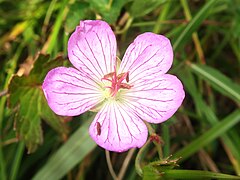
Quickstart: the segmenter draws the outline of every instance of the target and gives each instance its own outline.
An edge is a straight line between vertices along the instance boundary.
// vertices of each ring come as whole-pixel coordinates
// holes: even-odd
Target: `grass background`
[[[126,49],[136,36],[147,31],[165,35],[171,40],[174,50],[174,64],[170,72],[177,75],[183,83],[186,93],[186,97],[183,104],[176,114],[167,122],[154,126],[154,131],[161,136],[163,142],[162,149],[164,158],[172,156],[166,163],[151,165],[155,161],[159,160],[157,148],[153,143],[149,143],[142,151],[134,150],[121,154],[115,153],[110,154],[113,167],[120,179],[140,179],[134,166],[136,157],[138,165],[142,167],[147,165],[144,171],[146,179],[160,178],[159,172],[167,172],[165,178],[185,178],[203,177],[204,173],[197,174],[192,171],[170,172],[162,167],[186,170],[201,170],[236,175],[240,176],[240,84],[240,0],[234,0],[100,0],[22,0],[18,1],[0,0],[0,136],[0,179],[82,179],[112,179],[106,160],[104,150],[100,148],[89,138],[88,127],[95,114],[90,112],[73,118],[56,116],[49,109],[43,97],[40,87],[45,74],[51,68],[62,65],[69,66],[67,58],[67,42],[70,35],[82,19],[103,19],[109,23],[117,36],[119,57],[123,56]],[[175,167],[173,161],[181,157],[177,162],[179,166]],[[154,173],[151,168],[156,168],[158,173]],[[39,52],[50,56],[42,55],[38,56]],[[209,177],[217,177],[212,173]],[[219,178],[228,178],[220,175]]]

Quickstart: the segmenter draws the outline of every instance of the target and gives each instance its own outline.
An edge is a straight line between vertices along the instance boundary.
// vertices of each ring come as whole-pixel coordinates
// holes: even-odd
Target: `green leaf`
[[[96,143],[91,139],[88,133],[88,129],[91,121],[92,121],[93,115],[92,118],[90,118],[71,136],[65,144],[60,147],[58,151],[54,154],[52,156],[46,164],[40,170],[33,178],[34,180],[51,179],[59,179],[63,178],[66,174],[80,162],[82,161],[85,156],[89,153],[96,147]]]
[[[236,110],[228,116],[221,121],[217,123],[216,124],[215,126],[210,129],[186,146],[173,155],[173,158],[180,157],[181,157],[180,161],[182,161],[189,157],[200,149],[207,145],[207,144],[211,142],[223,134],[230,129],[239,122],[240,122],[240,110]]]
[[[130,13],[132,17],[138,17],[143,16],[149,13],[158,7],[162,4],[166,2],[166,0],[147,0],[149,1],[143,0],[135,0],[132,5],[130,11]]]
[[[123,6],[130,1],[128,0],[89,0],[89,2],[91,6],[95,11],[96,9],[98,13],[102,16],[104,20],[111,24],[115,23],[119,16]]]
[[[191,96],[193,99],[196,109],[196,114],[200,120],[201,121],[206,121],[206,123],[211,125],[212,126],[216,125],[219,121],[218,117],[204,100],[198,89],[194,80],[193,73],[190,72],[190,68],[185,68],[182,72],[177,75],[180,76],[182,81],[184,85],[184,87]],[[239,143],[234,142],[234,140],[239,139],[237,135],[234,135],[234,138],[230,136],[230,132],[234,131],[233,130],[229,131],[221,136],[222,140],[230,150],[235,158],[237,159],[237,162],[240,162],[239,146],[238,145]]]
[[[210,172],[209,171],[193,170],[167,170],[163,172],[162,180],[163,179],[197,179],[201,180],[203,179],[205,180],[210,179],[208,180],[215,179],[232,179],[232,180],[236,179],[240,179],[240,177],[239,176],[235,176],[226,174]]]
[[[172,169],[158,170],[161,169],[160,165],[158,169],[157,168],[150,165],[148,165],[143,168],[143,180],[168,179],[209,179],[240,179],[240,177],[226,174],[211,172],[207,171],[195,170],[178,170]]]
[[[62,2],[61,0],[59,11],[57,17],[53,26],[53,28],[48,40],[49,43],[45,44],[45,47],[43,47],[44,51],[44,53],[46,49],[47,54],[48,53],[52,53],[57,44],[58,41],[59,43],[58,37],[60,36],[58,36],[63,23],[63,21],[66,15],[68,6],[69,0],[63,0]]]
[[[240,177],[226,174],[212,172],[208,171],[192,170],[167,169],[163,169],[162,171],[161,165],[157,167],[152,166],[151,162],[150,164],[149,164],[143,168],[143,178],[144,180],[161,179],[240,179]]]
[[[90,18],[91,16],[89,7],[89,3],[82,2],[76,1],[74,3],[69,6],[69,13],[68,13],[64,27],[66,32],[69,33],[70,33],[75,29],[77,25],[79,25],[80,20],[87,18],[88,19],[92,19]]]
[[[188,24],[185,28],[181,33],[173,44],[173,49],[176,50],[180,47],[182,47],[185,42],[189,39],[191,38],[193,32],[197,30],[197,29],[201,24],[205,18],[209,15],[209,11],[211,7],[219,1],[214,0],[210,0],[205,2],[207,3],[201,9],[193,18]]]
[[[143,180],[155,180],[161,178],[162,174],[153,167],[148,165],[144,167],[143,170]]]
[[[9,98],[9,102],[10,108],[15,109],[15,121],[17,136],[24,141],[28,149],[28,153],[34,152],[37,148],[43,141],[43,138],[41,126],[41,119],[43,119],[57,131],[60,133],[66,133],[66,127],[64,126],[62,117],[56,115],[52,112],[48,106],[45,98],[41,88],[41,84],[47,72],[51,69],[55,67],[59,66],[63,64],[63,60],[59,58],[48,62],[49,56],[45,56],[40,54],[34,63],[34,67],[28,76],[24,76],[20,77],[16,75],[12,77],[9,87],[8,91],[10,95]]]
[[[227,77],[217,70],[206,65],[204,65],[190,64],[191,70],[201,78],[206,81],[211,85],[218,91],[226,96],[230,98],[234,101],[238,103],[240,103],[240,86]]]

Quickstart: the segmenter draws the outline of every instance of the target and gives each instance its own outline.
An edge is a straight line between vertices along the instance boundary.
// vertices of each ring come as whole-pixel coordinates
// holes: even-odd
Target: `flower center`
[[[114,98],[119,90],[120,89],[129,89],[133,86],[128,84],[129,80],[129,72],[119,74],[118,76],[116,72],[116,67],[115,70],[115,71],[105,75],[104,76],[102,79],[103,80],[110,82],[110,86],[105,86],[105,88],[109,88],[110,92],[110,96]],[[123,82],[125,79],[126,83]]]

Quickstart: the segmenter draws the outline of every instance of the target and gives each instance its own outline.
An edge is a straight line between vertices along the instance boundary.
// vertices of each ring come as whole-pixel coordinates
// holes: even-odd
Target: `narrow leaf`
[[[236,110],[224,119],[216,124],[215,126],[210,129],[186,146],[173,155],[173,158],[180,157],[181,157],[180,161],[182,161],[189,157],[200,149],[202,148],[212,141],[220,136],[239,122],[240,122],[240,110]]]
[[[187,39],[191,38],[192,33],[197,30],[198,27],[200,26],[204,19],[206,19],[206,18],[209,13],[210,8],[219,1],[214,0],[210,0],[205,2],[207,3],[201,9],[193,18],[188,24],[186,27],[177,39],[173,44],[173,49],[176,50],[180,47],[185,43]]]
[[[210,172],[209,171],[191,170],[167,170],[163,172],[163,174],[162,178],[165,179],[206,179],[212,180],[210,179],[232,179],[232,180],[236,179],[240,179],[240,177],[239,176],[235,176],[226,174]]]
[[[158,7],[162,4],[166,2],[166,0],[147,0],[149,1],[143,0],[135,0],[137,1],[133,1],[133,3],[131,7],[130,12],[131,16],[136,17],[140,17],[146,15],[148,13],[149,13]]]
[[[92,119],[90,119],[83,124],[69,139],[49,160],[40,170],[33,178],[34,180],[51,179],[60,179],[66,175],[69,171],[82,161],[85,156],[89,153],[96,147],[96,143],[91,139],[88,133],[88,128],[90,124],[91,120]]]
[[[231,79],[224,75],[222,73],[215,69],[205,65],[190,64],[191,70],[201,78],[206,81],[211,85],[218,91],[226,96],[230,98],[234,101],[238,103],[240,103],[240,86],[232,81]]]

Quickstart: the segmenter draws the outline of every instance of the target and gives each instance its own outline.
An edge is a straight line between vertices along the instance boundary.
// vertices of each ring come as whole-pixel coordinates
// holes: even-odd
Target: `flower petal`
[[[116,101],[107,101],[101,109],[96,116],[89,129],[90,135],[95,142],[100,146],[110,151],[122,152],[135,147],[139,147],[139,148],[143,146],[147,139],[148,131],[146,126],[143,121],[127,108],[120,103]]]
[[[73,68],[59,67],[49,71],[46,77],[42,86],[44,93],[50,107],[56,114],[66,116],[73,116],[78,115],[90,109],[102,101],[101,97],[101,93],[99,85],[97,84],[85,74]]]
[[[80,21],[80,26],[77,27],[75,31],[71,36],[68,43],[68,55],[71,62],[77,69],[81,69],[92,76],[97,80],[100,80],[105,75],[109,73],[114,71],[114,67],[116,62],[116,39],[114,34],[110,26],[106,22],[98,20],[95,21],[91,20]]]
[[[172,64],[173,58],[173,52],[171,44],[168,38],[161,35],[159,35],[152,33],[148,32],[138,36],[134,41],[128,48],[124,56],[119,69],[119,74],[125,72],[129,72],[129,82],[132,83],[136,80],[142,77],[152,75],[156,73],[164,74],[168,71]]]
[[[124,95],[125,102],[128,107],[137,113],[138,116],[147,121],[153,123],[160,123],[168,119],[175,113],[182,103],[185,95],[182,84],[178,78],[172,75],[168,74],[164,74],[159,76],[154,79],[148,79],[149,77],[142,79],[134,86],[128,91]]]

